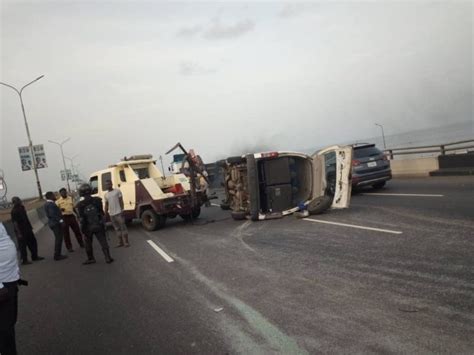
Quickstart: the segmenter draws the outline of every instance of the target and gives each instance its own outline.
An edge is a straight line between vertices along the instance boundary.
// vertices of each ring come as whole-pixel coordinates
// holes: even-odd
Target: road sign
[[[70,169],[65,169],[67,170],[62,170],[60,171],[61,179],[62,181],[66,181],[66,175],[67,173],[67,178],[68,180],[72,180],[72,174]]]
[[[20,158],[22,170],[23,171],[33,170],[33,157],[30,150],[29,146],[18,147]],[[41,144],[39,145],[34,145],[33,148],[35,159],[37,169],[45,168],[47,167],[47,163],[43,145]]]

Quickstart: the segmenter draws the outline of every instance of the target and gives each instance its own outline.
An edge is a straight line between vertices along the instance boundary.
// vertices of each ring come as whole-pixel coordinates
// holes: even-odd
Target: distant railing
[[[469,151],[470,149],[474,149],[474,139],[470,139],[472,140],[467,140],[437,145],[422,146],[412,147],[398,148],[386,149],[384,152],[393,160],[395,155],[423,154],[429,154],[446,155],[447,152],[464,151]]]

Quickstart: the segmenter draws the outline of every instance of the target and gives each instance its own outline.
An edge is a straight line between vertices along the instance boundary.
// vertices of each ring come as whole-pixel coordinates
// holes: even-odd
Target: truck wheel
[[[166,222],[166,218],[164,216],[156,214],[152,209],[147,209],[149,210],[146,210],[142,213],[141,218],[142,225],[146,230],[150,231],[154,231],[164,226]]]
[[[193,219],[197,219],[200,215],[201,211],[201,208],[199,207],[195,207],[192,212],[192,215]]]
[[[160,229],[164,227],[166,223],[166,216],[162,215],[158,215],[158,229]]]
[[[331,207],[333,201],[333,197],[325,195],[318,197],[309,202],[307,209],[310,215],[314,215],[323,213],[325,211]]]

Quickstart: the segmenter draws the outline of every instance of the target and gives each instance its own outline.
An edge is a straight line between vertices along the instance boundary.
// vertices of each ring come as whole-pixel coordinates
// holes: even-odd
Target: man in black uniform
[[[28,260],[27,247],[30,251],[32,260],[35,261],[43,260],[43,257],[38,256],[38,252],[37,241],[33,232],[33,229],[22,201],[19,197],[16,196],[12,198],[13,207],[11,211],[11,219],[13,223],[15,232],[17,239],[23,265],[32,264]]]
[[[76,206],[79,216],[82,231],[85,236],[85,246],[88,259],[82,264],[86,265],[95,263],[96,261],[93,254],[92,240],[94,234],[101,245],[104,254],[106,263],[111,263],[115,260],[111,258],[108,244],[106,238],[105,227],[105,215],[103,209],[101,197],[91,197],[92,190],[89,184],[84,184],[79,187],[80,200]]]

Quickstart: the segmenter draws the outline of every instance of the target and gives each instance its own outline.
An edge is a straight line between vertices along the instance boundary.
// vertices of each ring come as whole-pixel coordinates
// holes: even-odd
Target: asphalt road
[[[204,208],[201,217],[192,224],[176,219],[170,221],[165,229],[151,233],[144,232],[139,225],[130,227],[132,247],[111,250],[116,262],[106,265],[96,243],[97,265],[81,266],[86,254],[78,249],[64,261],[52,261],[52,233],[45,228],[38,236],[41,254],[48,259],[22,268],[23,277],[30,281],[30,286],[21,289],[19,321],[17,325],[18,348],[21,354],[37,354],[254,353],[474,353],[474,224],[474,177],[441,178],[394,180],[384,189],[374,192],[367,190],[354,193],[350,209],[334,210],[306,221],[292,217],[264,222],[232,221],[229,213],[217,207]],[[168,263],[148,242],[152,241],[174,260]]]

